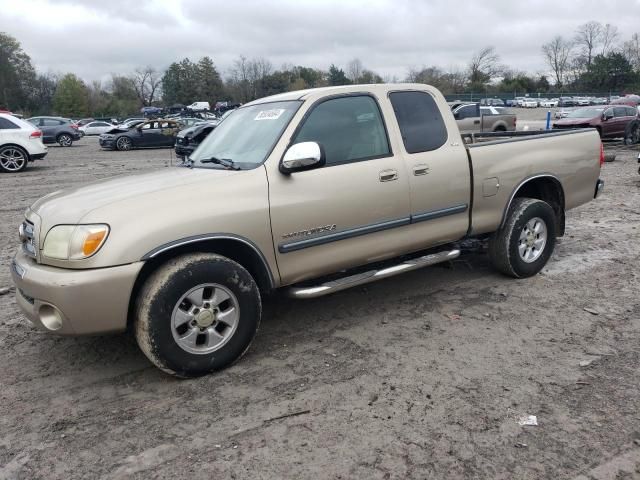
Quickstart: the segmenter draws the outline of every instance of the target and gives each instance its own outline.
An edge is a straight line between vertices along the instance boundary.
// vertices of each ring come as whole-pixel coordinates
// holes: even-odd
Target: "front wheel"
[[[516,198],[510,208],[504,226],[492,235],[489,242],[489,257],[492,264],[496,269],[506,275],[518,278],[523,278],[535,275],[544,267],[554,250],[556,238],[556,216],[552,207],[547,203],[541,200],[526,198]]]
[[[127,151],[131,150],[132,146],[132,140],[127,137],[119,137],[116,143],[116,146],[117,150],[122,151]]]
[[[261,297],[255,281],[245,268],[228,258],[213,254],[199,253],[179,256],[167,262],[149,277],[137,297],[134,322],[135,335],[139,346],[152,363],[167,373],[180,377],[193,377],[203,375],[230,365],[246,352],[257,331],[261,317]]]

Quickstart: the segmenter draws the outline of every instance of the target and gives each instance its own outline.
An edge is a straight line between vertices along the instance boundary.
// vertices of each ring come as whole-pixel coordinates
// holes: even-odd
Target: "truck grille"
[[[35,237],[35,228],[33,223],[25,219],[19,228],[19,234],[22,245],[23,250],[25,254],[35,259],[37,256],[37,245]]]

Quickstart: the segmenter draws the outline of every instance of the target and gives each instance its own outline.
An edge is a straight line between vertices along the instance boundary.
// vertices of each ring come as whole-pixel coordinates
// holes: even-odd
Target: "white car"
[[[586,97],[573,97],[574,101],[577,106],[589,106],[590,104],[590,98]]]
[[[16,173],[26,169],[28,162],[44,158],[48,152],[47,148],[42,141],[42,132],[31,124],[12,115],[0,113],[0,172]]]
[[[565,118],[570,112],[574,110],[575,109],[571,109],[561,108],[562,109],[558,110],[554,113],[554,117],[557,119]]]
[[[209,102],[195,102],[190,105],[186,108],[195,111],[201,111],[210,110],[210,106]]]
[[[537,108],[538,106],[538,100],[533,98],[525,98],[522,103],[522,107],[525,108]]]
[[[540,106],[543,107],[550,108],[554,108],[558,106],[559,100],[560,99],[545,99],[540,102]]]
[[[86,135],[99,135],[105,133],[115,126],[107,122],[99,121],[94,121],[80,127],[78,129]]]

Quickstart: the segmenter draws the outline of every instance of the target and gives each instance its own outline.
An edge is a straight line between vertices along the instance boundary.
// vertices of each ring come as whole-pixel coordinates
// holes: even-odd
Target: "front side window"
[[[385,128],[380,111],[376,102],[372,97],[364,95],[335,98],[325,101],[315,106],[298,132],[293,143],[297,143],[313,141],[319,143],[324,150],[327,165],[333,165],[378,158],[390,155],[390,151]]]
[[[157,122],[149,122],[144,124],[143,123],[142,129],[145,130],[156,129],[157,127]]]
[[[415,153],[431,151],[438,149],[447,141],[448,135],[447,129],[437,104],[431,95],[425,92],[411,91],[404,92],[394,92],[389,95],[400,129],[405,148],[408,153]]]
[[[459,121],[460,120],[475,117],[477,111],[475,106],[472,105],[469,105],[459,108],[457,112]]]

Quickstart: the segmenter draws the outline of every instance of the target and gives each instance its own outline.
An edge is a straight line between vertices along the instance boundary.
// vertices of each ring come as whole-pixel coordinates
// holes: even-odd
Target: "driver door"
[[[161,133],[159,127],[159,122],[154,121],[144,123],[138,131],[138,135],[135,136],[134,141],[135,145],[141,147],[152,147],[156,146],[160,143],[161,139]]]
[[[402,158],[394,153],[395,147],[390,143],[381,109],[376,98],[366,94],[327,97],[317,101],[309,110],[290,143],[318,142],[327,164],[310,170],[284,174],[274,167],[268,171],[271,222],[275,253],[282,282],[288,284],[399,255],[406,250],[406,229],[409,223],[409,190],[408,177]]]

